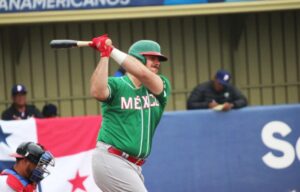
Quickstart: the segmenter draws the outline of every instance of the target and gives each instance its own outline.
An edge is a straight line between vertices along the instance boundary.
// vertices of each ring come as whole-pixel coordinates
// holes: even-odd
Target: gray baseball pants
[[[96,185],[104,192],[148,192],[144,184],[144,178],[142,174],[142,169],[141,167],[130,162],[122,157],[110,153],[106,150],[111,146],[102,142],[97,142],[97,145],[93,153],[92,162],[93,175],[95,180]]]

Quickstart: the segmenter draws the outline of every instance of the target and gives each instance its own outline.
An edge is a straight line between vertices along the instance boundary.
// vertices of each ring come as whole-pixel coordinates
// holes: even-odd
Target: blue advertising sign
[[[0,8],[1,12],[20,12],[39,11],[62,10],[73,10],[88,9],[103,8],[124,7],[135,6],[133,5],[139,6],[143,5],[144,1],[141,1],[140,3],[136,0],[0,0]],[[150,5],[154,5],[161,1],[154,0]]]
[[[207,3],[220,2],[226,2],[226,0],[0,0],[0,13],[26,12],[46,11],[57,10],[71,10],[94,9],[109,8],[128,7],[146,6],[165,5],[191,4]],[[248,0],[238,0],[241,1],[250,1]]]
[[[300,128],[299,130],[300,121],[299,117],[300,111],[300,105],[284,105],[282,106],[250,107],[238,110],[233,110],[229,112],[217,112],[209,110],[202,110],[165,113],[155,135],[151,154],[143,168],[146,185],[149,191],[153,191],[192,192],[196,191],[223,192],[236,192],[240,191],[247,192],[295,192],[300,191]]]

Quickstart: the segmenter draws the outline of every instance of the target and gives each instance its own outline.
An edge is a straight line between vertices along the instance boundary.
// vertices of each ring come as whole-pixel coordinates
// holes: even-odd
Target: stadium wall
[[[300,174],[299,170],[300,166],[300,131],[299,127],[300,119],[297,117],[300,111],[300,105],[278,105],[270,106],[250,107],[224,113],[210,110],[182,111],[165,113],[156,131],[152,148],[152,153],[143,167],[143,171],[146,185],[149,191],[158,192],[162,191],[183,192],[205,191],[214,192],[236,192],[240,191],[247,192],[261,192],[265,191],[274,192],[295,192],[300,190],[300,185],[299,180]]]
[[[49,46],[50,40],[63,38],[88,40],[95,36],[105,33],[109,34],[115,42],[116,47],[126,51],[132,42],[145,38],[159,41],[163,48],[163,52],[171,59],[166,63],[161,64],[161,71],[171,80],[173,89],[172,96],[167,107],[167,111],[184,110],[187,97],[195,85],[211,78],[217,69],[223,68],[233,72],[233,82],[248,98],[251,105],[267,105],[289,103],[298,103],[300,99],[300,88],[299,84],[300,70],[300,25],[300,10],[289,11],[200,16],[173,17],[141,19],[102,21],[94,21],[58,23],[12,25],[0,26],[0,112],[10,104],[10,89],[14,83],[24,83],[29,90],[28,99],[40,108],[47,102],[57,104],[61,115],[68,116],[95,114],[100,114],[100,107],[89,95],[89,78],[98,60],[98,54],[88,48],[64,50],[52,50]],[[118,66],[112,63],[110,70],[110,74],[114,73]]]

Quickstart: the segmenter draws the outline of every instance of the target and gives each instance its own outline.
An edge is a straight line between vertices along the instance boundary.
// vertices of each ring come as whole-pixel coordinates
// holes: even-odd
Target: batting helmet
[[[150,40],[142,40],[135,42],[129,49],[128,54],[138,59],[144,64],[146,64],[146,58],[143,56],[148,56],[146,55],[152,56],[156,56],[158,57],[160,61],[167,61],[167,57],[161,54],[161,50],[160,46],[157,42]]]
[[[40,145],[33,142],[22,142],[18,147],[15,153],[10,156],[16,157],[18,159],[22,159],[26,158],[27,159],[31,162],[37,165],[35,169],[32,172],[29,179],[34,182],[37,183],[41,181],[43,179],[51,173],[46,169],[48,165],[54,166],[54,157],[49,151],[45,151],[43,146]]]

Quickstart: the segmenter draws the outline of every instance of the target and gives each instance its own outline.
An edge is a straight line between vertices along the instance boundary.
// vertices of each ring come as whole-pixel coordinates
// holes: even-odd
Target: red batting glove
[[[105,34],[103,35],[92,39],[92,43],[89,44],[89,46],[97,50],[101,53],[101,57],[110,57],[111,52],[113,48],[110,46],[106,45],[106,40],[110,38],[106,35],[108,34]]]
[[[105,45],[106,48],[105,49],[101,49],[101,57],[110,57],[111,51],[112,53],[113,48],[110,46]]]
[[[101,52],[100,48],[101,46],[101,44],[105,44],[105,42],[108,38],[107,34],[105,34],[103,35],[92,39],[92,43],[89,44],[89,46]]]

